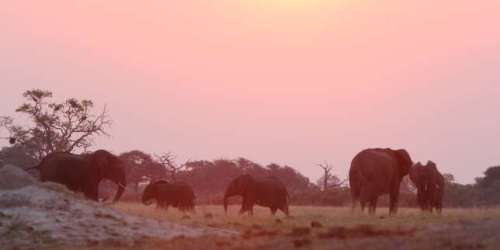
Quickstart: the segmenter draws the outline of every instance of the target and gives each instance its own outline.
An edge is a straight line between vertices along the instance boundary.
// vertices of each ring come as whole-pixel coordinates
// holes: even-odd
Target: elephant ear
[[[419,172],[420,171],[422,166],[420,162],[416,162],[418,163],[414,164],[412,168],[410,169],[409,174],[410,179],[414,184],[418,186]]]
[[[251,175],[247,174],[244,174],[240,176],[240,180],[243,180],[241,181],[246,182],[253,181],[253,177]]]
[[[437,171],[437,167],[435,163],[432,161],[428,161],[427,163],[427,167],[428,167],[433,170]]]
[[[400,169],[400,173],[401,177],[405,176],[406,175],[410,172],[411,166],[412,168],[413,163],[409,154],[406,150],[402,149],[400,149],[395,151],[396,158]]]
[[[432,176],[442,176],[440,172],[438,171],[437,166],[434,162],[430,161],[428,161],[427,166],[430,172],[432,172]]]

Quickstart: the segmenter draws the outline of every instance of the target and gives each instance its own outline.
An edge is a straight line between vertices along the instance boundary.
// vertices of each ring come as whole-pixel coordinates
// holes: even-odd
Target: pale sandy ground
[[[224,229],[216,230],[205,227],[192,227],[169,222],[164,220],[158,220],[140,217],[128,214],[114,208],[109,204],[105,204],[88,201],[68,191],[65,187],[52,183],[40,183],[36,181],[20,169],[13,166],[6,166],[0,169],[0,249],[37,249],[41,247],[54,245],[71,246],[90,246],[106,244],[108,245],[131,246],[152,238],[156,238],[166,240],[181,236],[186,237],[198,237],[209,234],[216,235],[230,235],[235,233]]]

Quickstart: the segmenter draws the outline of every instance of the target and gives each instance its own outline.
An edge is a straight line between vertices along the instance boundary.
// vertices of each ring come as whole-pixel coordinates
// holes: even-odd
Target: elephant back
[[[277,178],[273,176],[260,179],[256,179],[256,191],[257,203],[261,205],[267,206],[280,207],[280,206],[288,203],[288,192],[286,186]]]
[[[55,152],[45,156],[38,166],[40,173],[40,177],[41,181],[50,181],[57,182],[65,184],[62,178],[70,173],[73,175],[80,175],[80,178],[82,178],[81,167],[81,162],[84,158],[81,156],[65,152]]]

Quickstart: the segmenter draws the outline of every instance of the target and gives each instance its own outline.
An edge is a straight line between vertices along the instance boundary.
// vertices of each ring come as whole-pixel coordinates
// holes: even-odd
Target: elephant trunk
[[[227,214],[228,204],[228,199],[233,196],[241,194],[241,192],[237,187],[237,186],[234,181],[230,183],[225,192],[224,197],[224,209]]]
[[[226,191],[224,195],[224,209],[225,213],[227,213],[228,207],[228,199],[233,196],[235,195],[235,193],[233,189],[232,184]]]
[[[115,181],[115,182],[118,186],[118,187],[117,191],[113,200],[113,202],[117,202],[121,197],[124,192],[126,187],[126,183],[125,174],[124,174],[120,176],[119,180]]]
[[[226,194],[224,197],[224,209],[225,213],[227,213],[228,205],[228,200],[229,196]]]

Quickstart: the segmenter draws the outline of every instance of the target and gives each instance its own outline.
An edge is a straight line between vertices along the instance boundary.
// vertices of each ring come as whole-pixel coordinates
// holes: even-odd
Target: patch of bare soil
[[[316,249],[331,249],[333,245],[337,249],[417,249],[421,250],[430,249],[457,250],[470,250],[497,249],[500,244],[500,219],[487,219],[489,220],[467,221],[428,226],[416,229],[406,230],[397,229],[395,230],[379,230],[372,227],[360,226],[350,229],[339,227],[335,228],[331,228],[325,233],[319,234]]]
[[[38,249],[45,246],[94,246],[99,245],[122,246],[133,246],[154,238],[165,240],[181,237],[197,237],[209,234],[222,236],[235,234],[232,231],[210,228],[194,228],[177,224],[132,216],[119,211],[104,204],[86,200],[70,192],[63,186],[52,183],[39,183],[23,170],[13,166],[0,167],[0,246],[4,249]]]
[[[339,227],[334,227],[330,228],[325,232],[318,234],[318,238],[323,239],[333,238],[344,239],[360,238],[377,237],[407,236],[413,235],[416,229],[403,229],[399,228],[395,229],[377,229],[370,225],[359,225],[353,228]]]

